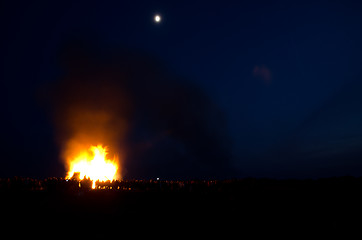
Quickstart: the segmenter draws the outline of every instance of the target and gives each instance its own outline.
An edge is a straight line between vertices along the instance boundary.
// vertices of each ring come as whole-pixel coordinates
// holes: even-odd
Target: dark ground
[[[287,180],[251,179],[220,181],[125,181],[106,184],[107,189],[90,190],[84,181],[79,189],[78,182],[59,179],[50,179],[41,181],[28,179],[2,179],[1,184],[2,230],[15,229],[12,233],[23,235],[44,235],[49,237],[60,236],[99,236],[128,233],[143,234],[183,234],[200,233],[212,236],[216,234],[253,234],[290,233],[293,238],[300,235],[317,231],[323,233],[350,232],[361,228],[362,198],[360,193],[362,185],[362,178],[345,177],[315,180]]]

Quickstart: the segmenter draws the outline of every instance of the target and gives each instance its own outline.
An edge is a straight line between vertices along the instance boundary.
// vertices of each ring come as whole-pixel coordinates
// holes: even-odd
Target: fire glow
[[[108,159],[107,156],[108,154],[107,147],[103,147],[101,144],[96,146],[91,146],[88,150],[84,150],[79,153],[76,157],[70,159],[68,163],[69,165],[69,170],[66,178],[69,179],[79,174],[79,179],[89,178],[92,182],[92,188],[94,189],[96,186],[96,181],[117,180],[118,163],[118,159],[115,155],[112,160]]]

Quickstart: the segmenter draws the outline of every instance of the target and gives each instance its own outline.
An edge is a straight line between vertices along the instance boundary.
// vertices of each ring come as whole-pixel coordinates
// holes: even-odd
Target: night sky
[[[72,96],[85,96],[108,81],[116,86],[113,90],[115,97],[110,99],[117,111],[117,118],[127,121],[128,131],[119,142],[119,148],[126,152],[124,161],[125,177],[148,178],[222,178],[245,177],[298,178],[314,178],[362,174],[362,46],[362,3],[357,1],[139,1],[26,1],[3,1],[0,6],[1,26],[1,91],[0,98],[1,116],[0,177],[22,176],[37,177],[65,176],[65,168],[60,158],[61,150],[59,134],[62,130],[54,119],[54,114],[61,114],[64,102],[72,104]],[[66,90],[69,85],[88,86],[85,93]],[[157,13],[163,20],[157,24],[153,19]],[[109,102],[100,100],[99,106],[107,108]],[[90,101],[80,103],[86,106]]]

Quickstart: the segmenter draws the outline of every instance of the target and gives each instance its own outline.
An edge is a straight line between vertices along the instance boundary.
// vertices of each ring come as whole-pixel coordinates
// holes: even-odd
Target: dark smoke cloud
[[[54,85],[50,92],[51,104],[58,141],[65,155],[68,154],[69,145],[85,142],[95,144],[100,142],[110,146],[111,150],[121,153],[122,165],[122,175],[126,178],[148,178],[155,177],[178,178],[212,178],[229,177],[232,172],[230,164],[230,142],[223,113],[215,103],[197,86],[171,72],[167,71],[166,67],[155,59],[143,53],[125,51],[117,49],[107,50],[79,41],[75,41],[64,46],[60,53],[60,63],[63,75]]]

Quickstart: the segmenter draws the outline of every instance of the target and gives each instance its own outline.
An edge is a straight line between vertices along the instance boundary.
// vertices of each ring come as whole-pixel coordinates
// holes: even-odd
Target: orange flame
[[[69,170],[66,178],[69,179],[76,173],[79,173],[79,179],[88,178],[92,181],[92,188],[94,189],[96,186],[96,181],[102,181],[113,180],[117,179],[118,161],[118,157],[114,156],[113,160],[107,159],[108,150],[107,147],[103,147],[103,145],[91,146],[88,151],[85,150],[80,152],[79,155],[69,160]]]

